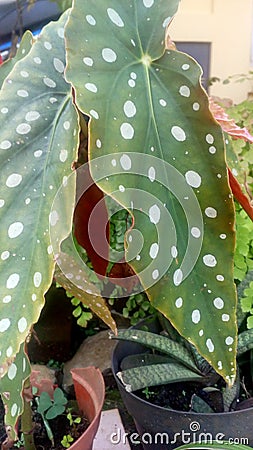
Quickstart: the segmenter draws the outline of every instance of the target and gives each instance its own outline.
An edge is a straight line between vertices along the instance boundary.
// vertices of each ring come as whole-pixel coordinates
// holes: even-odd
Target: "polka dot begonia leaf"
[[[52,281],[55,263],[51,249],[49,226],[51,207],[54,197],[64,178],[72,172],[72,163],[76,159],[79,140],[79,131],[78,116],[72,101],[71,87],[64,79],[65,51],[63,30],[68,14],[66,13],[56,22],[52,22],[45,27],[28,53],[18,61],[5,79],[0,94],[0,115],[1,119],[0,140],[0,182],[1,186],[0,201],[1,242],[0,263],[1,296],[0,305],[0,372],[2,377],[15,362],[15,356],[28,335],[31,327],[38,319],[44,304],[44,295]],[[74,207],[75,185],[64,191],[63,198],[69,209],[61,228],[63,237],[71,231],[71,216]],[[22,373],[17,373],[16,378],[23,377]]]
[[[29,360],[24,350],[24,344],[22,344],[19,351],[16,356],[14,361],[10,365],[7,372],[4,376],[0,381],[0,387],[3,403],[4,401],[6,414],[5,415],[5,423],[6,427],[10,427],[8,432],[10,437],[15,440],[17,438],[18,426],[17,420],[19,416],[23,410],[23,403],[24,401],[22,393],[24,386],[25,380],[30,376],[31,370]]]
[[[31,32],[29,30],[24,33],[16,54],[15,57],[9,59],[4,62],[0,67],[0,86],[2,86],[4,80],[8,75],[16,63],[18,61],[28,54],[34,41],[34,38]]]
[[[200,84],[201,69],[193,59],[185,54],[165,48],[165,30],[176,11],[179,1],[167,0],[106,0],[94,2],[87,0],[75,0],[65,31],[67,56],[66,79],[73,84],[78,108],[91,117],[89,143],[90,164],[92,176],[101,189],[127,208],[134,217],[134,226],[126,237],[126,258],[139,277],[153,305],[167,317],[184,337],[194,344],[198,350],[231,385],[236,373],[236,346],[237,338],[236,315],[236,296],[233,279],[234,229],[234,206],[227,178],[223,137],[221,130],[209,111],[207,96]]]

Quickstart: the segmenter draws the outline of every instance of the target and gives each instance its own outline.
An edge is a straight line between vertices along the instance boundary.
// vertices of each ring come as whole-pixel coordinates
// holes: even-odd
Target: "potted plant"
[[[117,337],[120,341],[113,352],[112,367],[117,384],[123,400],[130,414],[134,419],[138,433],[138,437],[134,436],[135,442],[140,441],[144,449],[162,449],[175,448],[180,444],[211,442],[220,441],[220,445],[227,441],[244,444],[252,445],[253,438],[252,431],[253,406],[252,395],[252,379],[250,358],[249,354],[253,347],[252,329],[246,329],[246,321],[248,314],[243,314],[238,306],[238,317],[239,331],[237,353],[238,368],[236,381],[233,388],[228,388],[221,378],[189,342],[183,338],[178,333],[163,316],[154,316],[140,322],[138,326],[119,332]],[[252,280],[252,272],[249,273],[244,282],[239,285],[238,291],[241,296]]]
[[[16,57],[2,64],[0,69],[0,103],[1,125],[0,137],[1,187],[0,209],[1,229],[1,360],[0,365],[2,398],[6,406],[6,421],[10,437],[15,439],[17,420],[23,410],[22,388],[30,374],[24,345],[44,306],[44,296],[54,279],[88,306],[116,333],[116,326],[103,296],[110,281],[127,287],[127,292],[145,290],[153,306],[169,319],[182,336],[192,343],[231,387],[236,379],[236,294],[233,279],[233,256],[235,241],[234,223],[235,215],[231,189],[228,181],[224,142],[221,128],[211,115],[207,96],[200,83],[201,69],[191,57],[167,47],[166,29],[177,9],[179,0],[130,0],[94,2],[87,0],[74,0],[72,6],[57,21],[45,26],[37,39],[28,32],[24,35]],[[94,272],[85,262],[82,251],[75,241],[77,233],[72,231],[74,210],[85,194],[92,197],[91,188],[94,183],[100,191],[92,211],[85,213],[86,241],[88,250],[92,246],[103,268]],[[132,222],[126,237],[124,255],[109,251],[107,219],[121,207],[128,209]],[[124,264],[123,276],[115,275],[106,278],[108,259]],[[89,140],[88,156],[83,150],[83,142]],[[216,305],[225,302],[223,311]],[[130,275],[125,283],[125,271]]]

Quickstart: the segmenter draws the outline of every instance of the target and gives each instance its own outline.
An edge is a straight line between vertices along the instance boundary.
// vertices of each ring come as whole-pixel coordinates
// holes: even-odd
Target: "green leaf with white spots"
[[[187,55],[173,50],[165,50],[165,27],[175,13],[180,0],[106,0],[95,2],[88,0],[75,0],[65,32],[68,64],[65,76],[74,86],[78,108],[91,117],[89,148],[91,173],[99,187],[128,209],[134,217],[134,226],[126,237],[126,258],[137,274],[153,305],[168,318],[182,335],[196,346],[198,350],[225,379],[229,384],[233,383],[236,370],[236,294],[233,280],[234,228],[234,207],[227,178],[223,137],[221,130],[209,111],[208,99],[200,84],[201,70],[197,63]]]
[[[11,438],[15,440],[17,437],[17,421],[23,410],[24,401],[22,394],[23,389],[25,380],[29,377],[31,372],[29,360],[24,350],[24,344],[22,344],[19,351],[16,355],[15,359],[9,367],[7,372],[4,376],[0,381],[0,388],[2,399],[5,405],[5,426],[10,427],[9,433]]]
[[[26,56],[29,52],[33,44],[34,40],[32,33],[30,31],[26,31],[22,38],[16,54],[14,58],[9,59],[3,63],[0,67],[0,86],[2,86],[4,80],[8,75],[16,63],[18,61]],[[26,76],[26,72],[24,72],[23,76],[25,77]]]
[[[71,166],[77,155],[79,135],[78,115],[72,102],[71,87],[64,79],[65,52],[63,29],[69,13],[65,13],[57,22],[52,22],[45,27],[27,55],[15,64],[4,83],[0,92],[0,113],[1,119],[0,142],[0,181],[1,185],[0,204],[1,237],[0,264],[1,297],[0,306],[0,338],[1,356],[0,360],[1,374],[5,373],[28,334],[32,324],[36,323],[44,304],[44,295],[51,284],[55,265],[49,233],[49,221],[52,228],[57,219],[57,211],[51,211],[52,203],[58,189],[72,171]],[[67,209],[61,228],[62,237],[69,233],[72,225],[71,220],[75,197],[75,183],[71,183],[62,193],[62,209]]]

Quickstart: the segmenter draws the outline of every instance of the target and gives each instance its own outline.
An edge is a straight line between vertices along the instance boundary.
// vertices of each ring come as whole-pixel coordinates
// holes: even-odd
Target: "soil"
[[[40,414],[36,414],[34,417],[34,424],[35,422],[34,431],[34,439],[37,450],[62,450],[66,448],[62,446],[61,441],[64,435],[70,435],[76,440],[80,437],[82,433],[86,430],[89,425],[89,420],[83,417],[81,423],[71,427],[66,415],[63,414],[49,421],[50,425],[54,438],[54,444],[52,447],[52,443],[48,437]]]
[[[63,450],[66,448],[61,443],[64,435],[70,435],[74,440],[72,443],[80,437],[82,433],[86,430],[89,425],[89,422],[87,418],[80,415],[78,413],[72,412],[72,416],[73,420],[77,417],[81,417],[81,422],[75,424],[71,426],[66,414],[62,414],[53,419],[48,420],[53,436],[53,443],[49,438],[41,415],[37,413],[35,407],[33,407],[34,441],[37,450]],[[7,436],[6,435],[4,426],[3,421],[3,405],[1,401],[0,406],[0,445],[4,442]],[[22,436],[20,433],[20,439],[19,443],[15,446],[10,448],[10,450],[17,450],[17,447],[23,449]]]

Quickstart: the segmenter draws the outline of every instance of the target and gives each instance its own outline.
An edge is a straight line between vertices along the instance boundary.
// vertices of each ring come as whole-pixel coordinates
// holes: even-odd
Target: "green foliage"
[[[65,448],[69,448],[73,442],[74,440],[72,436],[68,434],[69,435],[64,435],[62,440],[61,441],[62,446]]]
[[[73,315],[76,319],[77,317],[77,324],[82,327],[87,327],[88,321],[92,319],[93,318],[93,314],[90,312],[89,308],[84,305],[79,299],[74,297],[74,298],[71,299],[71,303],[75,306],[75,309],[73,311]]]
[[[236,205],[236,242],[234,262],[234,275],[236,283],[243,280],[248,272],[253,269],[253,223],[244,211],[240,206]]]
[[[130,296],[126,302],[125,306],[123,309],[123,316],[130,319],[130,324],[132,325],[136,325],[140,320],[145,318],[154,313],[155,309],[149,301],[148,298],[145,293],[137,293],[139,294],[134,294]]]
[[[80,424],[82,419],[78,416],[74,418],[72,414],[70,408],[68,411],[67,418],[69,421],[69,423],[72,428],[71,434],[65,435],[64,434],[62,441],[61,439],[61,444],[62,444],[64,448],[69,448],[71,444],[74,440],[74,437],[76,433],[76,425]]]
[[[82,417],[79,417],[73,418],[71,411],[69,411],[67,415],[67,419],[69,420],[70,426],[73,426],[75,424],[80,424],[82,419],[80,418]]]
[[[39,401],[37,410],[40,414],[44,415],[47,420],[52,419],[62,414],[65,410],[67,402],[67,400],[63,392],[60,388],[56,388],[54,392],[54,396],[53,400],[52,400],[47,392],[42,392],[39,398]]]

